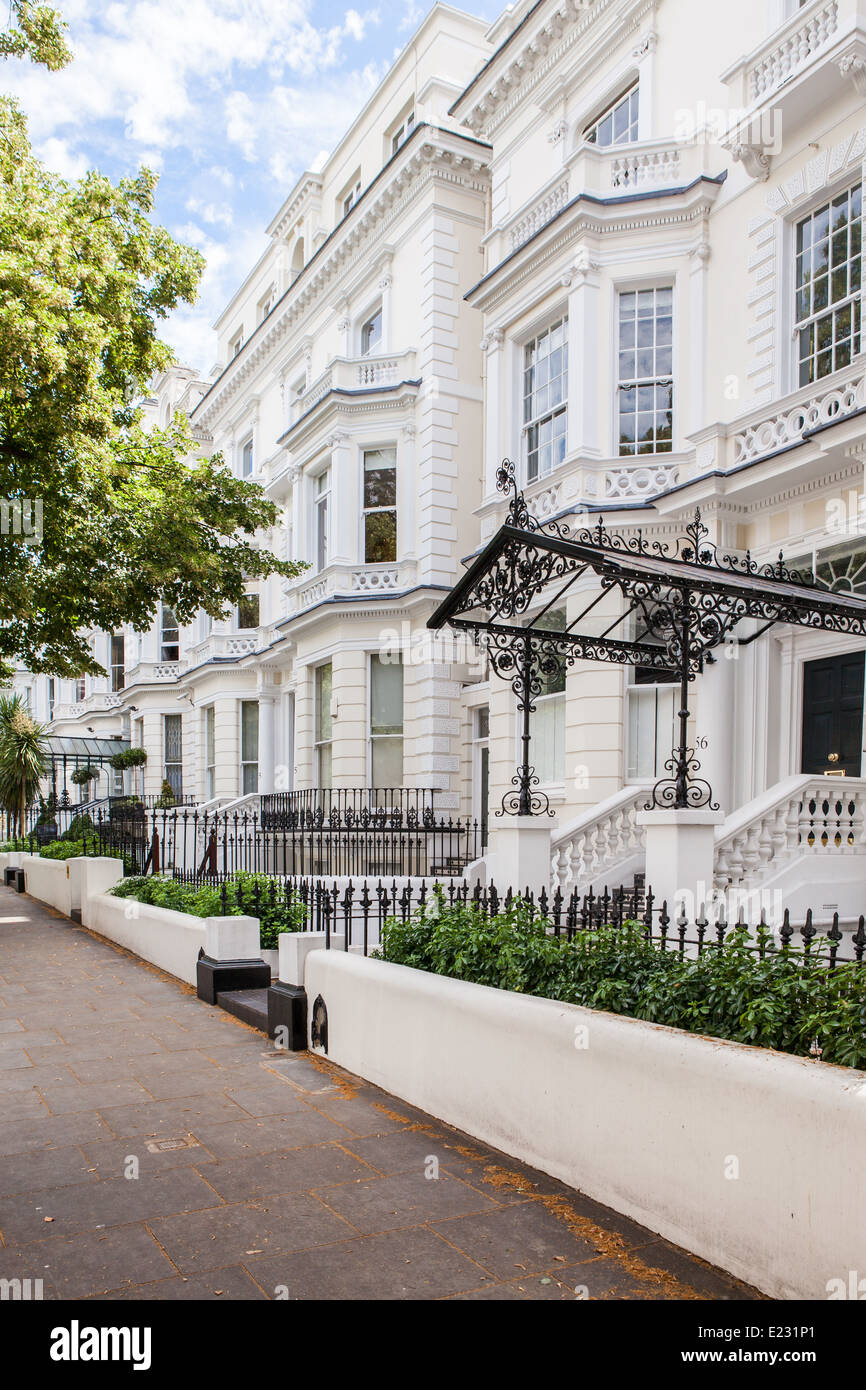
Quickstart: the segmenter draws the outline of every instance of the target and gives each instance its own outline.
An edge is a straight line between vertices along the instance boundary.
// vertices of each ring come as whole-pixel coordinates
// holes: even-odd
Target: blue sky
[[[174,314],[164,333],[182,360],[207,372],[217,352],[210,325],[265,246],[264,228],[300,174],[330,152],[430,7],[424,0],[357,0],[358,8],[328,0],[54,0],[69,25],[74,62],[54,75],[17,61],[3,64],[3,89],[17,97],[28,117],[34,147],[47,164],[69,178],[95,167],[115,179],[147,163],[161,175],[156,214],[175,236],[196,245],[209,260],[197,304]],[[504,8],[504,0],[472,0],[465,8],[491,20]]]

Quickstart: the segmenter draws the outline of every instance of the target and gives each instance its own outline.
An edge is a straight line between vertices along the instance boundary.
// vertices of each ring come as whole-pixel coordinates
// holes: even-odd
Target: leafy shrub
[[[824,1061],[852,1067],[866,1067],[866,966],[843,964],[829,970],[816,950],[810,959],[789,948],[774,950],[770,931],[762,934],[767,953],[762,960],[746,927],[732,929],[723,946],[710,946],[699,959],[691,959],[647,941],[638,923],[557,938],[521,901],[491,920],[473,906],[447,906],[436,896],[424,911],[405,922],[393,918],[385,924],[379,956],[392,962],[482,984],[540,996],[671,1026],[692,1032],[806,1056],[817,1039]]]
[[[83,840],[87,834],[94,829],[93,822],[90,816],[86,814],[73,817],[69,825],[60,838],[64,841],[72,841],[79,842]]]
[[[103,857],[121,858],[123,853],[118,849],[113,849],[106,846],[98,840],[96,836],[88,836],[74,840],[59,839],[43,846],[39,851],[40,857],[56,860],[64,860],[75,857],[99,855]]]
[[[225,896],[221,886],[186,884],[167,877],[127,877],[111,891],[115,896],[135,899],[144,903],[200,917],[242,915],[258,917],[260,924],[262,949],[277,949],[280,932],[304,930],[307,916],[305,906],[281,882],[263,874],[237,873],[225,882]]]
[[[6,853],[29,850],[31,841],[26,838],[20,838],[18,839],[10,839],[0,843],[0,853]]]

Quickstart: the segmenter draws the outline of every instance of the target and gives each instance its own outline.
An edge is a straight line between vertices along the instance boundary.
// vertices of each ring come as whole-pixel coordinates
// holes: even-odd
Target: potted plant
[[[177,798],[174,790],[168,779],[163,779],[160,795],[155,804],[156,808],[161,809],[168,809],[177,805]]]

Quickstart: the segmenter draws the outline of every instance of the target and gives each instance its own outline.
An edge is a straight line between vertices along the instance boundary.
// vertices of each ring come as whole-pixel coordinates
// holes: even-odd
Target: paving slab
[[[29,898],[0,888],[0,1278],[41,1279],[44,1298],[113,1300],[407,1300],[756,1299],[760,1295],[616,1212],[481,1143],[318,1057],[281,1052],[247,1024],[199,1001],[191,989]]]

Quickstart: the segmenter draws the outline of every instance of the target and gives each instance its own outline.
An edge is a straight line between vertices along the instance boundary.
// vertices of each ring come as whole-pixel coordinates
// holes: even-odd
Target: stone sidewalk
[[[192,990],[23,895],[0,887],[0,1279],[42,1279],[45,1298],[142,1299],[736,1299],[761,1295],[567,1187],[486,1147],[314,1056],[278,1053],[260,1033],[197,1000]]]

